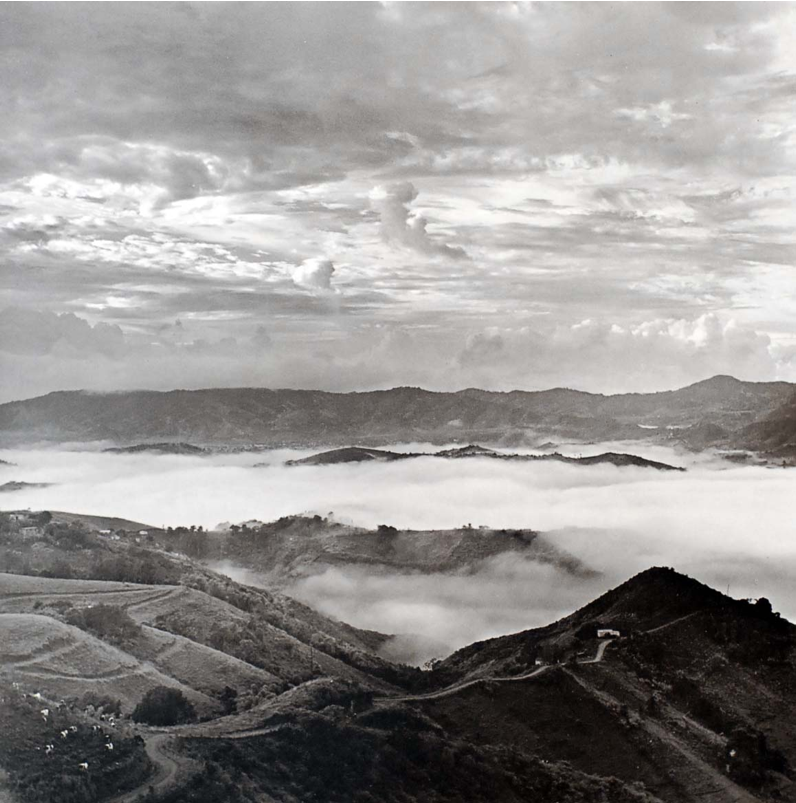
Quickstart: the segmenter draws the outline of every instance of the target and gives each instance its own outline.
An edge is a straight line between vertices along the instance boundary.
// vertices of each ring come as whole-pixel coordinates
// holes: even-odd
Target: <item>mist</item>
[[[104,454],[96,445],[54,449],[3,450],[0,457],[17,465],[0,467],[0,484],[13,480],[54,485],[2,494],[2,509],[48,509],[127,518],[153,526],[201,525],[209,529],[224,521],[269,520],[296,513],[331,514],[338,520],[369,527],[385,524],[414,529],[450,528],[465,525],[533,529],[601,574],[593,579],[571,577],[549,565],[497,557],[467,575],[406,575],[367,571],[359,567],[336,567],[296,583],[287,591],[321,611],[361,627],[410,636],[393,642],[396,658],[418,662],[479,639],[547,623],[575,609],[606,589],[653,565],[671,566],[736,597],[766,596],[785,617],[796,620],[796,543],[792,523],[796,470],[732,465],[706,454],[696,456],[644,444],[574,444],[561,450],[584,455],[615,448],[688,468],[684,473],[605,465],[585,467],[554,463],[514,463],[484,459],[450,461],[425,457],[401,462],[285,467],[283,461],[310,453],[296,450],[200,457],[144,454]],[[413,444],[396,447],[415,450],[424,446]],[[256,576],[238,578],[257,583]]]

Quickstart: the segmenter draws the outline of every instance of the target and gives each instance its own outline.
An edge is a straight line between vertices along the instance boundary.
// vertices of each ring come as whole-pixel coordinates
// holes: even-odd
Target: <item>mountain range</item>
[[[536,392],[494,392],[474,389],[442,394],[410,387],[371,392],[337,393],[309,390],[273,390],[258,388],[91,393],[80,391],[64,391],[0,405],[0,442],[6,445],[37,441],[111,441],[121,446],[169,442],[187,442],[201,445],[276,446],[343,446],[353,442],[373,446],[412,441],[443,443],[476,441],[504,445],[537,445],[548,437],[601,441],[624,439],[677,441],[696,449],[708,446],[783,451],[796,444],[796,399],[793,385],[785,382],[746,383],[728,376],[718,376],[678,390],[645,394],[602,395],[561,388]]]

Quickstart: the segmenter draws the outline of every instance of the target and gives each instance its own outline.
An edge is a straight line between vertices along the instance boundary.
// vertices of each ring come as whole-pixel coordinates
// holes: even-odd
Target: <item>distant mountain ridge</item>
[[[718,376],[677,390],[645,394],[600,395],[562,388],[540,391],[495,392],[475,389],[441,393],[406,386],[382,391],[339,393],[312,390],[222,389],[96,393],[63,390],[32,399],[0,404],[0,443],[13,444],[38,441],[60,442],[108,440],[120,445],[173,442],[207,445],[220,444],[276,446],[340,446],[353,442],[376,445],[420,439],[437,443],[479,441],[506,445],[533,444],[552,436],[589,440],[646,439],[676,439],[696,448],[717,444],[730,444],[754,440],[754,427],[794,402],[794,385],[784,382],[747,383],[727,376]]]

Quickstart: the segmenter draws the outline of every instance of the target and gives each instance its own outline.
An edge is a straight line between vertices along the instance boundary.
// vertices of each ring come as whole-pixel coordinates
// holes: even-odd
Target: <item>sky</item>
[[[794,179],[796,172],[796,5],[789,3],[2,3],[0,16],[0,402],[59,390],[251,386],[352,390],[416,384],[433,390],[574,387],[597,392],[655,391],[726,373],[750,380],[796,379]]]

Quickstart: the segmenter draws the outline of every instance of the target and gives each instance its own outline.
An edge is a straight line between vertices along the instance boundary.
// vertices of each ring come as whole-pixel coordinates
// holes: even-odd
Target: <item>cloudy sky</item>
[[[2,3],[0,18],[0,401],[69,388],[158,388],[249,385],[358,389],[410,384],[436,389],[572,386],[596,391],[657,390],[728,372],[745,379],[796,379],[796,189],[796,5],[788,3],[489,3],[244,3]]]

